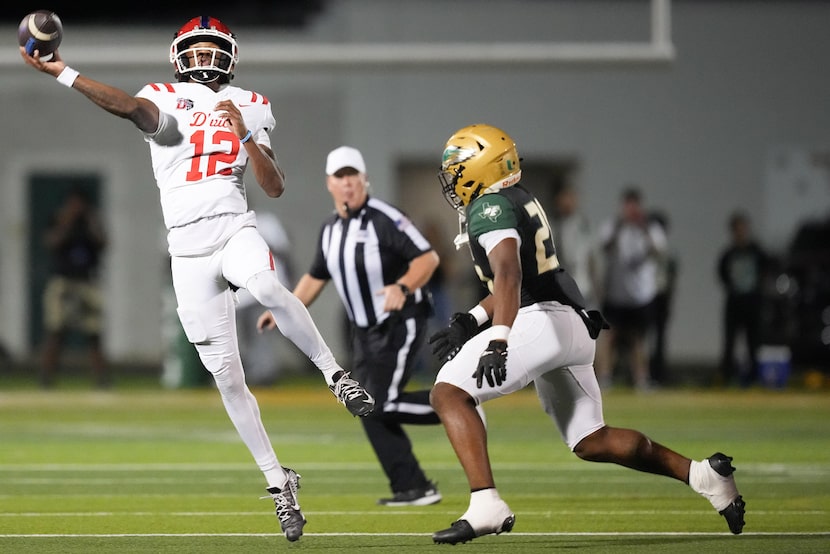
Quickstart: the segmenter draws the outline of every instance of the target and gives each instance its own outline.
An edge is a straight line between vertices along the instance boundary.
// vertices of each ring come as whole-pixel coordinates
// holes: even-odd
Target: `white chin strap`
[[[466,226],[466,218],[465,214],[459,211],[458,218],[459,232],[456,236],[453,241],[456,250],[459,250],[465,246],[469,243],[469,237],[467,233]]]

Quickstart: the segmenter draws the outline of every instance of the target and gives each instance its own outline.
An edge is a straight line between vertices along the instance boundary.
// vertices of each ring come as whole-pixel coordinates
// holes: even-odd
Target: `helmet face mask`
[[[208,83],[216,81],[227,84],[233,77],[233,71],[238,60],[238,47],[233,32],[218,19],[206,16],[201,16],[190,20],[176,32],[170,50],[170,61],[174,66],[176,78],[180,81],[193,80],[200,83]]]
[[[488,192],[494,192],[518,182],[521,176],[520,159],[514,142],[506,133],[490,125],[478,124],[459,129],[447,142],[443,154],[441,170],[438,175],[444,197],[456,210],[460,211],[477,197]]]
[[[456,184],[464,169],[464,165],[459,165],[453,170],[443,170],[438,173],[438,177],[442,187],[442,193],[449,204],[456,210],[463,210],[464,204],[461,198],[457,195],[455,190]]]

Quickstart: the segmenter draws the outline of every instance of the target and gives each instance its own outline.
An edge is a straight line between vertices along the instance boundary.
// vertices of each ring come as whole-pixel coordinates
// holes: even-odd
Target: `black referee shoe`
[[[414,506],[423,506],[435,504],[441,501],[442,497],[435,484],[431,481],[424,487],[403,491],[395,492],[392,498],[381,498],[376,502],[380,505],[391,507]]]

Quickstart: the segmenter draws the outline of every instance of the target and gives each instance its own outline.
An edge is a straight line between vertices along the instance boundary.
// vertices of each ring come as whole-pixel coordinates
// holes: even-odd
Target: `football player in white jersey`
[[[238,45],[229,28],[216,18],[204,16],[191,19],[175,33],[169,52],[177,83],[151,83],[132,96],[122,90],[94,80],[66,65],[57,51],[49,61],[41,60],[37,51],[30,57],[21,46],[21,55],[27,64],[56,78],[59,83],[76,90],[108,112],[132,122],[141,131],[149,145],[165,223],[179,317],[188,339],[194,344],[205,367],[212,373],[229,417],[263,473],[283,531],[290,542],[301,537],[305,520],[297,500],[298,474],[280,464],[265,431],[256,401],[246,383],[237,344],[233,288],[245,288],[276,317],[282,333],[299,347],[320,370],[335,396],[356,416],[364,416],[374,408],[374,399],[339,366],[303,304],[279,282],[268,246],[257,231],[255,213],[248,208],[242,176],[249,165],[259,186],[271,197],[279,197],[285,189],[284,175],[272,150],[269,135],[276,124],[268,100],[260,94],[229,85],[238,59]]]

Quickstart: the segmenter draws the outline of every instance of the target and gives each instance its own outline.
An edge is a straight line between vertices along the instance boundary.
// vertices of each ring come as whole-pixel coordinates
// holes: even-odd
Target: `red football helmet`
[[[233,71],[238,60],[238,47],[234,35],[226,25],[216,18],[205,16],[201,16],[192,19],[182,26],[175,34],[170,50],[170,61],[174,66],[176,78],[180,81],[194,80],[201,83],[208,83],[218,80],[222,83],[228,83],[233,77]],[[216,44],[219,48],[192,48],[192,45],[200,42],[210,42]]]

